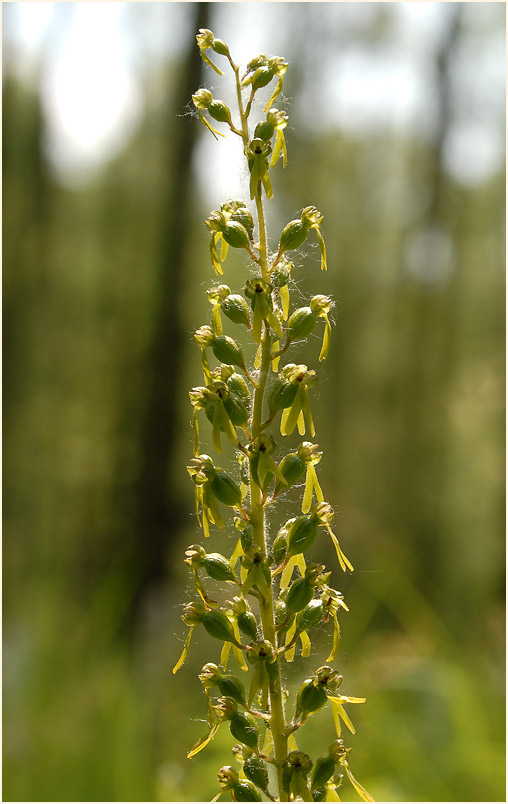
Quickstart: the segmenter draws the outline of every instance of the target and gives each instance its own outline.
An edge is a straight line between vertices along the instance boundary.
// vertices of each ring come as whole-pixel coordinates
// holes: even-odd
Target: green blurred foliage
[[[184,467],[192,445],[187,389],[202,380],[191,332],[211,316],[204,291],[213,281],[204,226],[208,203],[194,195],[179,304],[183,342],[180,373],[171,379],[178,410],[177,439],[163,480],[189,516],[166,536],[164,582],[149,588],[133,611],[144,533],[136,515],[149,370],[161,277],[157,271],[166,187],[172,180],[163,156],[175,126],[194,125],[153,102],[129,147],[87,186],[71,190],[60,185],[47,168],[41,145],[44,127],[38,95],[7,72],[4,83],[3,185],[4,189],[4,799],[9,800],[208,800],[217,792],[216,771],[231,760],[232,739],[225,728],[204,752],[188,762],[184,754],[205,730],[205,705],[196,673],[204,662],[218,660],[217,643],[197,633],[184,671],[170,676],[185,632],[178,608],[192,593],[181,553],[196,537],[192,492]],[[343,617],[340,664],[346,694],[366,695],[368,702],[351,713],[358,733],[350,739],[353,771],[378,801],[504,801],[504,390],[504,172],[474,186],[460,185],[441,170],[440,145],[381,132],[354,139],[334,131],[300,130],[295,112],[288,170],[275,170],[271,234],[310,201],[323,210],[330,271],[320,275],[317,247],[311,246],[295,273],[302,299],[318,291],[336,298],[332,354],[322,367],[313,406],[319,441],[325,450],[319,473],[327,498],[337,509],[337,533],[357,571],[350,578],[332,574],[352,611]],[[326,711],[312,718],[300,741],[302,750],[333,740],[332,716]],[[293,688],[326,656],[324,633],[314,645],[315,660],[288,665],[288,684]],[[230,256],[227,281],[232,288],[242,285],[242,266]],[[213,549],[231,551],[231,537],[219,533]],[[316,546],[315,560],[332,561],[328,543]],[[300,350],[297,358],[314,366],[317,352]],[[289,503],[272,522],[276,528],[292,511]],[[164,80],[173,87],[179,64],[169,68]],[[290,93],[297,97],[299,76],[296,69]]]

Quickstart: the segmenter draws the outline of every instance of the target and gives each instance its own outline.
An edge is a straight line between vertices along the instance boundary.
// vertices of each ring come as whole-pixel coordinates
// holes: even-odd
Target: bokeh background
[[[213,281],[204,218],[226,198],[245,195],[237,143],[216,143],[191,112],[190,93],[204,83],[229,101],[229,81],[202,67],[193,38],[198,27],[208,27],[229,43],[235,60],[244,64],[260,51],[284,56],[290,63],[281,104],[290,113],[288,169],[275,168],[269,227],[272,246],[285,222],[311,202],[323,212],[330,271],[320,274],[318,249],[310,244],[297,275],[301,297],[327,292],[336,299],[332,353],[320,371],[313,409],[325,455],[319,468],[326,496],[337,509],[337,531],[356,572],[332,577],[349,603],[338,660],[346,692],[369,699],[353,712],[358,734],[350,739],[352,769],[378,801],[504,801],[504,310],[505,5],[499,3],[18,3],[3,5],[4,524],[3,547],[3,799],[33,801],[207,801],[217,792],[216,771],[231,759],[228,730],[191,762],[184,754],[204,731],[204,700],[196,673],[204,662],[218,659],[218,645],[204,635],[193,644],[186,669],[171,676],[186,630],[180,619],[181,604],[193,596],[182,551],[199,537],[193,513],[193,490],[185,469],[193,445],[187,389],[201,380],[192,331],[211,317],[205,291]],[[293,687],[326,658],[325,634],[318,635],[311,659],[289,667]],[[310,721],[304,747],[333,739],[332,721],[324,711]],[[232,254],[226,281],[239,288],[245,271]],[[325,543],[315,548],[315,559],[333,559]],[[315,364],[316,342],[298,359]],[[213,549],[229,549],[220,533]],[[289,502],[280,520],[295,511]]]

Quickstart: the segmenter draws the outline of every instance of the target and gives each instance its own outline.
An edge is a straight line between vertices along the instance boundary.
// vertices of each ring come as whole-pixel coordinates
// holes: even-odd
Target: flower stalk
[[[292,264],[285,255],[304,244],[312,228],[318,237],[322,270],[327,268],[326,248],[321,228],[324,216],[313,206],[308,206],[282,229],[275,251],[270,251],[264,201],[273,197],[271,171],[281,162],[286,167],[287,152],[284,134],[289,116],[272,105],[282,91],[287,64],[282,58],[261,54],[249,62],[243,75],[232,57],[228,45],[203,28],[196,37],[204,62],[221,76],[215,57],[224,57],[234,73],[237,102],[236,113],[202,87],[192,97],[199,119],[215,138],[225,135],[220,126],[241,139],[250,176],[247,201],[229,200],[208,216],[211,266],[216,277],[223,274],[229,248],[243,249],[250,261],[243,294],[222,283],[208,289],[212,323],[201,326],[193,336],[200,349],[204,385],[192,388],[189,395],[193,410],[194,454],[187,468],[195,487],[197,520],[206,538],[212,540],[214,528],[226,529],[226,514],[233,515],[233,540],[230,558],[194,543],[185,552],[185,562],[191,571],[198,602],[185,604],[182,620],[189,628],[184,648],[172,672],[179,671],[201,626],[222,645],[219,665],[209,661],[198,675],[204,690],[208,715],[208,730],[187,753],[190,759],[204,749],[226,723],[234,740],[233,754],[240,768],[225,764],[218,772],[219,791],[213,800],[229,795],[233,801],[337,801],[342,780],[348,780],[362,801],[374,801],[349,770],[349,752],[341,738],[341,722],[354,734],[354,727],[343,705],[363,703],[365,699],[336,693],[343,677],[329,665],[320,666],[302,684],[292,704],[282,687],[283,665],[292,661],[300,644],[302,658],[310,657],[312,630],[332,624],[333,642],[327,661],[334,661],[340,641],[339,612],[349,611],[340,592],[329,585],[331,573],[322,565],[307,561],[307,553],[325,528],[331,537],[342,571],[354,570],[332,530],[333,508],[326,502],[315,468],[323,456],[318,444],[306,441],[277,459],[275,437],[269,430],[280,412],[280,435],[316,436],[310,405],[317,374],[306,366],[290,362],[279,368],[280,359],[297,343],[305,340],[323,318],[325,326],[319,361],[325,360],[330,351],[332,298],[319,294],[291,313]],[[328,706],[330,711],[329,729],[338,736],[324,755],[314,761],[297,747],[298,732],[314,713]],[[233,445],[240,469],[234,477],[200,449],[200,430],[203,414],[209,421],[214,449],[221,454],[224,438]],[[304,479],[301,511],[272,533],[265,515],[269,507],[271,522],[286,491]],[[254,367],[246,365],[238,330],[258,346]],[[271,93],[263,109],[264,118],[249,128],[257,97],[265,89]],[[235,596],[222,604],[212,598],[207,588],[211,580]],[[246,686],[227,667],[231,654],[242,672],[252,671]],[[248,205],[253,203],[257,227],[257,240],[253,215]],[[213,369],[208,360],[212,355],[219,364]],[[232,325],[235,337],[224,332]]]

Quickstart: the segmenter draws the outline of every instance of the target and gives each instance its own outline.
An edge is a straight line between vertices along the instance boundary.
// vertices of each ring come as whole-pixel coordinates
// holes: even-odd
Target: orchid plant
[[[183,622],[190,628],[174,674],[183,666],[194,630],[201,628],[223,645],[216,662],[207,662],[199,674],[208,714],[208,730],[187,753],[190,759],[205,748],[221,728],[228,727],[234,740],[233,763],[219,768],[217,800],[228,793],[234,801],[340,801],[338,790],[348,780],[362,801],[374,801],[349,770],[350,749],[344,743],[342,728],[355,731],[346,707],[366,699],[340,693],[342,676],[333,666],[340,640],[340,616],[349,610],[340,591],[330,586],[331,572],[308,556],[314,542],[324,530],[331,539],[342,571],[354,570],[332,529],[334,511],[325,499],[316,470],[323,454],[318,444],[305,440],[278,459],[274,430],[277,426],[282,436],[316,437],[311,407],[312,391],[317,381],[317,373],[306,365],[280,361],[324,322],[319,361],[326,360],[330,349],[332,298],[321,294],[313,295],[308,304],[291,311],[292,263],[290,256],[314,234],[320,247],[322,271],[327,269],[326,249],[321,229],[323,216],[315,206],[308,206],[284,227],[273,251],[268,244],[264,201],[273,197],[271,173],[281,161],[285,168],[287,159],[285,136],[289,116],[272,105],[281,95],[287,64],[283,58],[258,55],[248,63],[242,75],[226,43],[202,28],[196,38],[204,63],[223,76],[215,58],[219,56],[234,73],[237,103],[236,120],[227,104],[202,87],[191,98],[201,121],[216,139],[228,131],[241,138],[249,175],[248,200],[227,200],[205,220],[210,237],[210,261],[217,282],[208,289],[211,319],[193,335],[200,349],[203,384],[190,389],[190,401],[193,409],[194,455],[187,468],[195,487],[196,517],[205,537],[212,540],[214,529],[230,528],[232,553],[228,557],[193,543],[184,556],[193,579],[197,600],[184,605]],[[292,662],[298,649],[304,658],[310,657],[312,630],[331,625],[332,645],[324,664],[310,671],[291,701],[282,683],[284,662]],[[314,760],[298,748],[299,730],[325,705],[331,709],[331,738]],[[301,509],[273,534],[267,522],[287,490],[300,484],[303,488]],[[234,292],[222,280],[229,248],[245,250],[248,268],[243,292]],[[233,446],[237,460],[236,470],[226,471],[199,447],[202,422],[210,424],[213,447],[221,455],[226,439]],[[225,334],[225,325],[255,343],[257,351],[253,366],[247,365],[240,336]],[[271,92],[264,106],[262,119],[251,125],[254,102],[264,90]],[[226,601],[220,604],[208,593],[208,578],[223,584]],[[237,673],[227,667],[234,660]]]

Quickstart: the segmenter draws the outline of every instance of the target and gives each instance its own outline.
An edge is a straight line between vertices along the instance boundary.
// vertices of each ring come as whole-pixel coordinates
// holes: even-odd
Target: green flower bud
[[[268,776],[268,771],[265,763],[258,756],[252,756],[245,760],[243,766],[243,770],[246,777],[264,792],[268,786],[269,779]]]
[[[230,718],[230,731],[233,737],[251,748],[256,749],[258,745],[258,734],[256,722],[253,717],[247,714],[243,714],[236,712]]]
[[[271,553],[273,558],[273,561],[276,566],[282,563],[286,555],[287,549],[287,533],[284,531],[279,531],[273,542],[272,549]]]
[[[233,629],[232,625],[225,613],[219,610],[204,611],[201,621],[209,635],[224,642],[231,642],[236,645],[238,645]]]
[[[243,297],[238,294],[231,294],[221,303],[221,309],[226,317],[234,323],[242,324],[248,327],[250,326],[250,318],[248,305]]]
[[[231,216],[231,220],[239,223],[244,226],[247,231],[249,235],[250,240],[253,240],[254,221],[251,213],[248,208],[244,206],[240,206],[233,212]]]
[[[332,777],[335,769],[335,761],[329,756],[318,758],[313,768],[311,780],[311,787],[313,791],[324,786]]]
[[[223,556],[217,553],[206,554],[203,560],[203,566],[210,578],[219,581],[229,581],[236,582],[236,578],[231,568],[229,561]]]
[[[243,427],[247,424],[249,415],[248,411],[243,401],[238,396],[231,394],[224,403],[224,406],[231,422],[236,426]]]
[[[296,628],[297,632],[307,631],[309,629],[315,627],[320,624],[324,616],[325,612],[324,603],[319,597],[318,599],[312,599],[303,610],[298,613],[296,619]]]
[[[245,691],[243,685],[240,680],[233,675],[229,674],[224,674],[217,680],[217,685],[221,694],[231,698],[245,707]]]
[[[288,550],[287,554],[288,558],[306,551],[311,546],[315,539],[317,533],[318,523],[314,517],[310,515],[304,515],[297,518],[291,527],[288,536]]]
[[[265,141],[270,141],[273,135],[275,128],[273,124],[267,120],[258,123],[255,129],[254,133],[254,137],[261,139]]]
[[[229,56],[229,48],[227,44],[223,40],[214,38],[212,46],[211,46],[214,51],[220,55]]]
[[[231,114],[229,109],[227,105],[221,100],[212,100],[208,106],[208,111],[211,117],[217,121],[222,122],[231,123]]]
[[[216,468],[215,473],[210,482],[210,488],[216,498],[224,504],[230,507],[241,505],[242,496],[240,488],[237,485],[223,470]]]
[[[312,795],[312,800],[315,802],[322,802],[326,801],[327,787],[321,787],[323,788],[312,789],[311,793]]]
[[[303,244],[307,238],[309,233],[309,227],[305,226],[301,220],[291,220],[284,228],[281,234],[279,245],[279,254],[289,250],[297,248]]]
[[[251,640],[255,640],[257,637],[258,624],[255,616],[244,598],[234,597],[233,600],[228,602],[232,607],[233,613],[236,617],[239,628],[241,632],[250,637]]]
[[[263,801],[255,786],[249,780],[243,780],[234,785],[231,790],[234,801],[242,802]]]
[[[272,71],[268,68],[262,66],[257,69],[252,77],[252,85],[253,89],[257,90],[266,86],[273,79],[274,75]]]
[[[286,604],[288,611],[295,613],[305,608],[314,595],[314,588],[306,578],[299,578],[294,581],[289,588],[286,600]]]
[[[279,465],[280,472],[284,477],[289,488],[299,481],[304,474],[306,469],[306,462],[296,453],[288,453],[283,459]]]
[[[227,385],[231,392],[231,394],[239,398],[243,401],[244,405],[248,407],[250,404],[250,390],[244,378],[240,375],[233,372],[227,381]]]
[[[225,241],[231,246],[235,248],[244,248],[248,250],[250,247],[250,241],[248,231],[242,223],[231,219],[225,226],[222,233]]]
[[[270,411],[272,414],[280,410],[282,410],[291,406],[296,396],[298,388],[295,384],[289,381],[281,372],[276,379],[268,395],[268,402]]]
[[[325,565],[313,564],[309,564],[306,569],[305,576],[294,581],[289,588],[286,599],[287,610],[295,613],[304,609],[313,597],[315,587],[319,583],[321,574]]]
[[[325,691],[319,686],[317,686],[314,679],[307,679],[301,686],[297,698],[296,711],[301,714],[303,719],[306,720],[308,716],[323,708],[327,702],[327,696]]]
[[[241,368],[244,368],[244,360],[242,350],[234,340],[228,336],[221,335],[223,336],[214,336],[214,338],[211,342],[212,349],[215,356],[220,362],[230,365],[235,365]]]
[[[287,324],[288,330],[287,335],[289,341],[301,340],[313,331],[317,321],[318,315],[312,311],[310,307],[303,307],[296,310],[289,319]]]
[[[245,612],[240,614],[239,613],[237,620],[240,631],[247,636],[252,640],[256,640],[258,630],[257,621],[255,615],[251,612]]]

